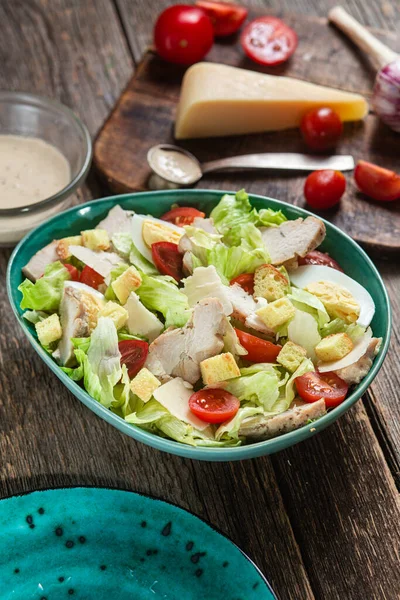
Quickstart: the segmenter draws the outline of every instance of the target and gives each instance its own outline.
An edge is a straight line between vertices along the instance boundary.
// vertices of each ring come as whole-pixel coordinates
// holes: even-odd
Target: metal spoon
[[[265,153],[236,156],[202,163],[191,153],[177,146],[168,144],[161,144],[151,148],[147,155],[147,161],[153,173],[149,183],[153,188],[190,186],[199,181],[204,174],[216,171],[239,170],[274,170],[297,171],[312,171],[322,169],[329,169],[345,171],[354,169],[354,161],[352,156],[347,155],[318,156],[295,153]]]

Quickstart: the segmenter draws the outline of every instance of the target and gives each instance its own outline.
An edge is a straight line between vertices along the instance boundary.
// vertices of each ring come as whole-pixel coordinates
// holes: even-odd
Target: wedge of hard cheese
[[[183,80],[174,136],[178,139],[234,135],[286,129],[299,126],[303,115],[309,110],[315,107],[330,107],[336,111],[343,121],[358,120],[364,118],[368,111],[368,104],[361,95],[338,90],[287,77],[262,74],[225,65],[212,63],[199,63],[188,69]]]

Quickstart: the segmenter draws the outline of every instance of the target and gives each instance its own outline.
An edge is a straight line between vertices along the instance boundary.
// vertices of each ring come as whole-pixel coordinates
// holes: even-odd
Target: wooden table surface
[[[257,564],[268,577],[280,599],[358,600],[400,599],[399,541],[400,537],[399,483],[400,445],[399,359],[400,281],[398,257],[373,257],[386,282],[395,318],[391,349],[380,373],[365,397],[335,424],[312,439],[277,455],[238,463],[203,463],[163,454],[126,437],[94,415],[66,391],[31,348],[12,315],[5,292],[5,273],[10,250],[0,251],[0,391],[0,497],[35,489],[66,485],[117,486],[170,500],[206,519],[230,536]],[[169,3],[162,0],[17,0],[0,2],[0,88],[34,92],[58,99],[78,112],[94,137],[132,74],[150,38],[155,15]],[[379,29],[400,31],[400,3],[396,0],[347,0],[344,5],[362,22]],[[323,18],[333,2],[327,0],[265,0],[265,7],[277,10],[299,12]],[[108,193],[92,172],[77,201],[104,196]],[[248,191],[257,191],[249,178]],[[264,0],[252,0],[253,5],[262,6]]]

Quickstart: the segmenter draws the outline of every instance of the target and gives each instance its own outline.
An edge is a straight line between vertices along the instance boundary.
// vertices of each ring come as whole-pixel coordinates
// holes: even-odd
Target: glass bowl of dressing
[[[12,246],[21,239],[26,233],[51,216],[64,210],[71,204],[73,194],[86,178],[92,160],[92,145],[90,135],[86,127],[69,108],[53,100],[27,93],[0,91],[0,246]]]

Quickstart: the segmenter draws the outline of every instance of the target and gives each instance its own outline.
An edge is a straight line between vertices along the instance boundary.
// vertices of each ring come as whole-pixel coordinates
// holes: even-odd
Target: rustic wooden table
[[[234,540],[257,563],[270,580],[280,600],[400,599],[399,541],[400,537],[399,482],[400,442],[399,365],[400,276],[397,258],[374,257],[390,293],[395,320],[390,352],[381,371],[367,395],[336,424],[309,441],[274,456],[240,463],[207,464],[170,456],[134,442],[94,415],[69,394],[33,351],[10,312],[4,281],[10,250],[0,251],[1,287],[0,370],[0,446],[0,497],[35,489],[66,485],[93,485],[122,487],[170,500],[213,523]],[[163,0],[5,0],[0,3],[1,34],[0,39],[0,88],[35,92],[58,99],[78,112],[94,137],[130,77],[150,38],[152,24],[157,13],[169,3]],[[361,22],[381,29],[399,31],[400,22],[399,0],[346,0],[345,5]],[[329,0],[266,0],[266,8],[306,13],[322,19],[333,2]],[[93,172],[76,200],[79,202],[108,194]],[[252,0],[253,5],[262,6],[264,0]]]

